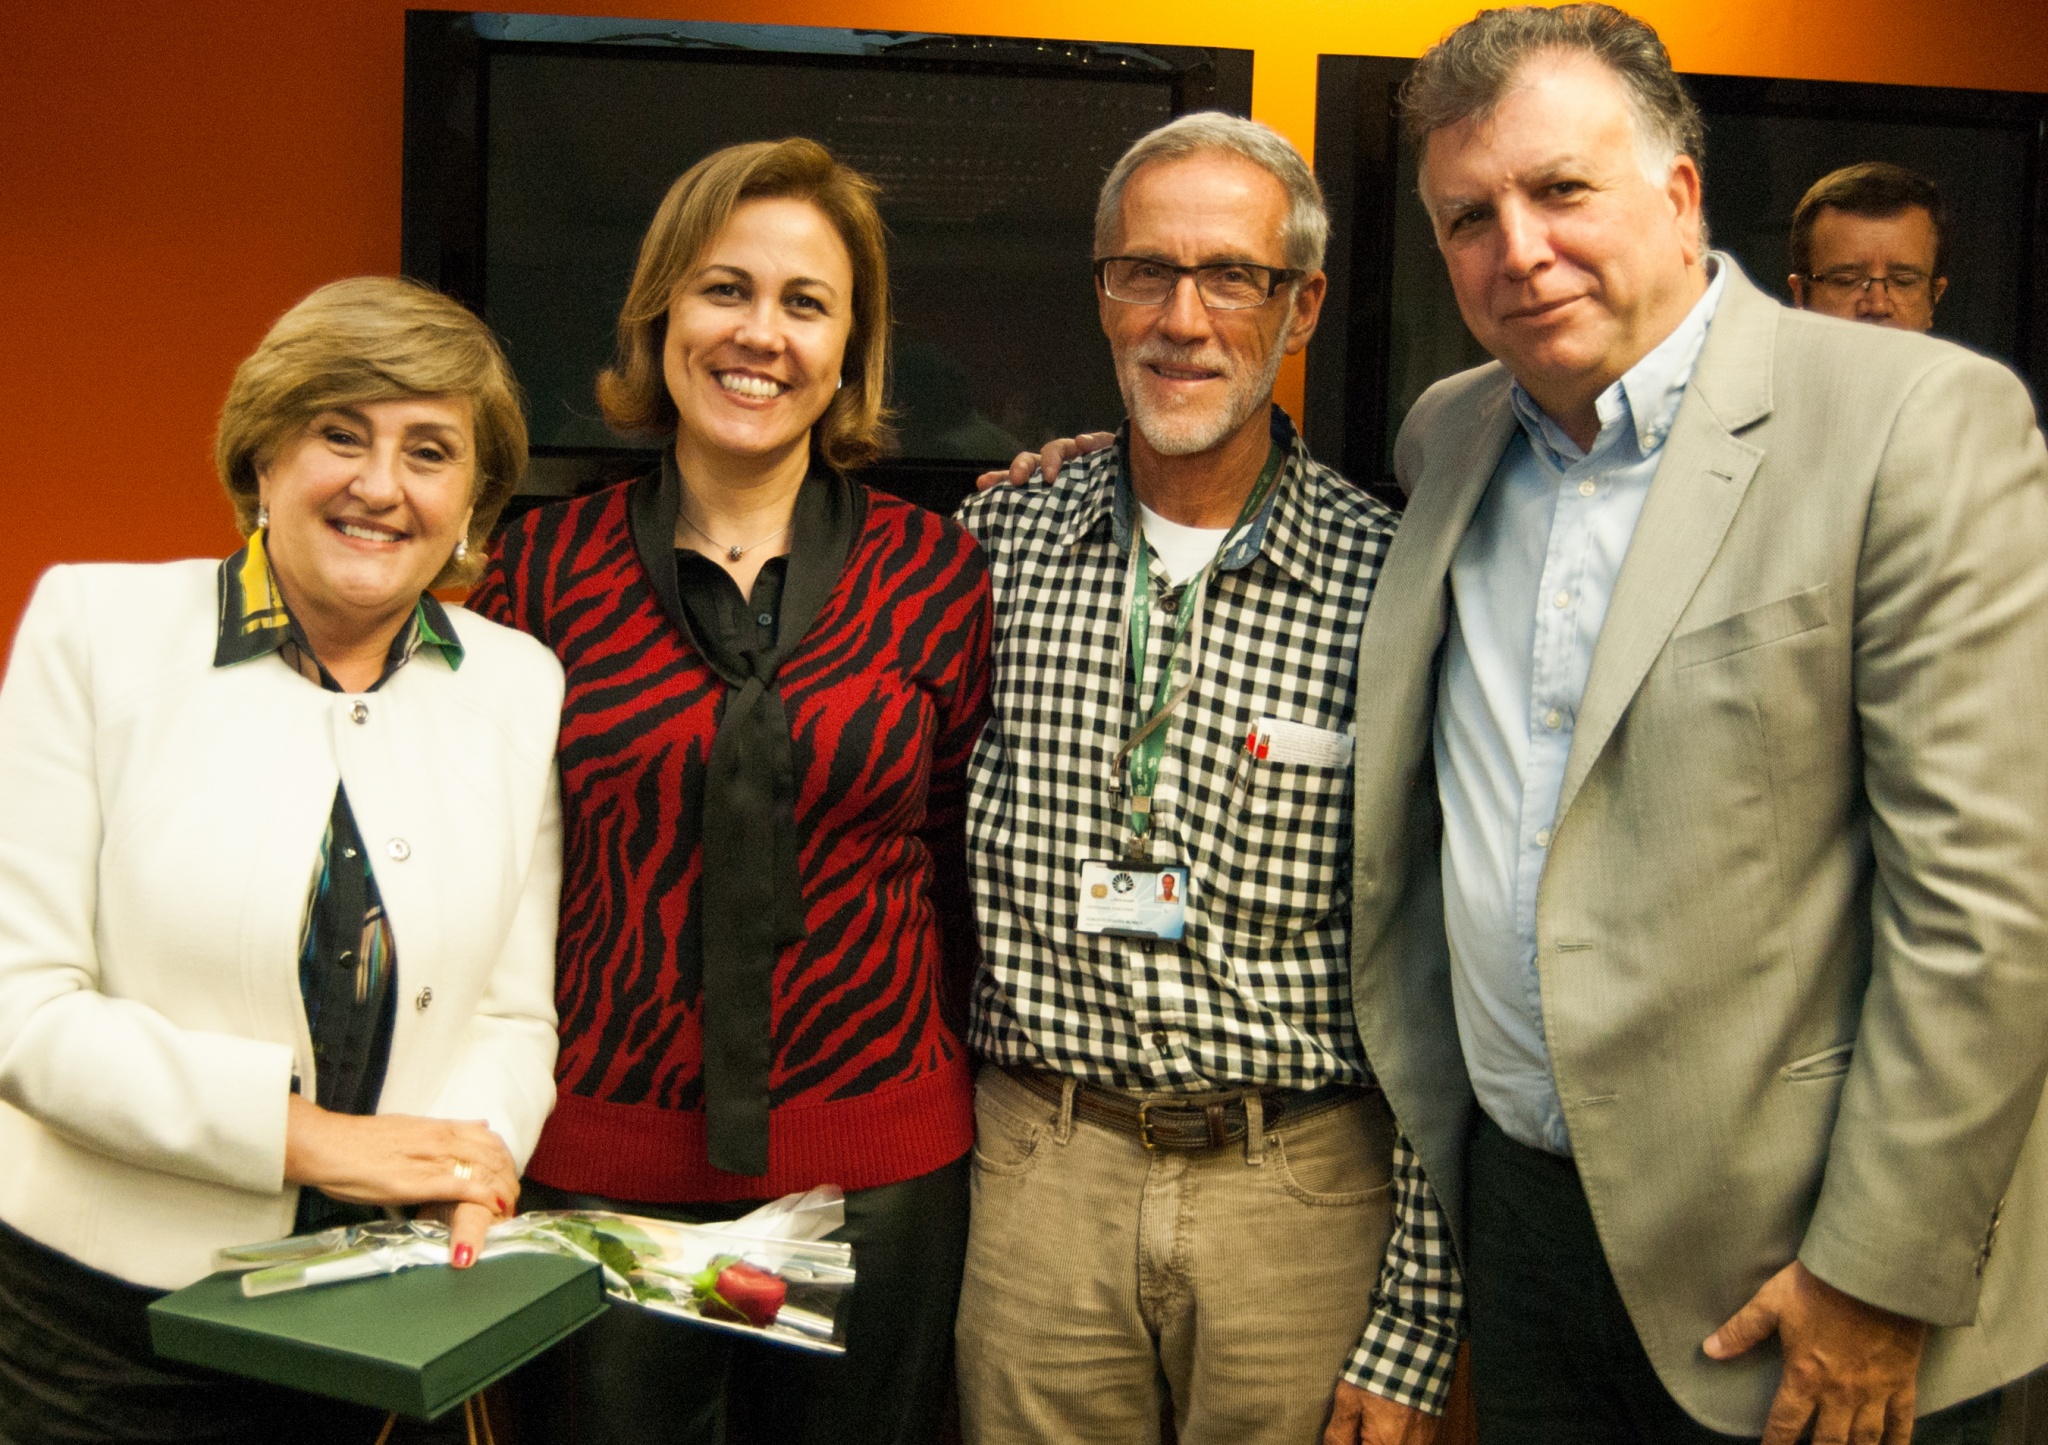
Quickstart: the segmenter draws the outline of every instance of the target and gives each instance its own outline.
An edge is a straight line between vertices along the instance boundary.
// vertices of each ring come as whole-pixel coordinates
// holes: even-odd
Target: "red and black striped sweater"
[[[777,678],[795,746],[799,859],[807,937],[781,950],[773,976],[769,1173],[751,1177],[714,1170],[706,1156],[701,1067],[701,937],[691,915],[700,877],[704,769],[727,688],[663,609],[632,534],[631,497],[644,480],[529,513],[506,528],[470,608],[540,638],[560,659],[568,680],[558,749],[564,822],[564,869],[558,953],[558,1102],[528,1167],[528,1176],[562,1189],[631,1201],[711,1201],[770,1197],[824,1183],[863,1189],[915,1177],[959,1158],[973,1141],[971,1075],[959,1024],[976,957],[964,862],[964,769],[987,710],[990,615],[986,568],[973,540],[952,521],[873,492],[837,586]]]

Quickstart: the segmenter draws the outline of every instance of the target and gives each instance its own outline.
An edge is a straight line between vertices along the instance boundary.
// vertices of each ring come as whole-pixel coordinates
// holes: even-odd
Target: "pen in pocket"
[[[1233,764],[1229,792],[1233,805],[1247,787],[1252,767],[1259,755],[1261,736],[1258,726],[1255,722],[1246,734],[1243,747],[1238,750]]]

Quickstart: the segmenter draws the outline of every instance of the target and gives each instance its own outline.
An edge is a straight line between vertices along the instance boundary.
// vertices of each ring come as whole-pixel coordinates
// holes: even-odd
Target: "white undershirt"
[[[1141,524],[1144,535],[1160,561],[1164,578],[1170,584],[1182,583],[1194,576],[1215,556],[1229,532],[1229,528],[1195,528],[1173,522],[1140,503]]]

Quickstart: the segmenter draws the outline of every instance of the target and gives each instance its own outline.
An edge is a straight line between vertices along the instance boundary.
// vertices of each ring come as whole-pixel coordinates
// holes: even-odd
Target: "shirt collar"
[[[1288,414],[1276,404],[1270,407],[1270,437],[1283,454],[1281,475],[1252,521],[1216,560],[1219,573],[1245,568],[1262,551],[1295,580],[1320,591],[1313,539],[1306,535],[1308,522],[1298,498],[1303,474],[1309,463],[1308,453]],[[1118,431],[1115,445],[1080,460],[1086,467],[1085,480],[1058,540],[1070,548],[1106,524],[1119,552],[1130,547],[1138,509],[1129,478],[1127,456],[1129,423]]]
[[[1633,437],[1638,457],[1647,459],[1659,450],[1669,434],[1704,345],[1711,322],[1726,287],[1728,269],[1716,254],[1708,256],[1709,286],[1677,327],[1595,400],[1600,430],[1591,447],[1583,452],[1516,380],[1510,388],[1511,405],[1531,444],[1559,471],[1611,449],[1625,437]]]
[[[214,667],[232,666],[291,647],[317,663],[317,659],[278,588],[267,554],[265,528],[252,533],[242,549],[221,564],[217,580],[219,619]],[[383,671],[371,691],[380,686],[424,645],[438,649],[451,671],[459,668],[465,652],[445,609],[430,593],[422,593],[409,620],[393,640]],[[342,691],[323,666],[319,667],[321,685],[333,691]]]

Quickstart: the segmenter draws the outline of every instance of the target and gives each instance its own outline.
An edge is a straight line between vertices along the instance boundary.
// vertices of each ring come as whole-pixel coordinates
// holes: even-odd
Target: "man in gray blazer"
[[[1483,1441],[1793,1440],[1906,1442],[1988,1439],[1995,1389],[2048,1357],[2048,758],[2048,460],[2023,386],[2004,368],[1950,344],[1782,309],[1704,243],[1698,119],[1650,28],[1603,5],[1485,12],[1422,58],[1404,96],[1426,204],[1466,322],[1499,362],[1439,383],[1411,411],[1396,452],[1410,502],[1363,630],[1357,722],[1354,992],[1369,1057],[1461,1235]]]

